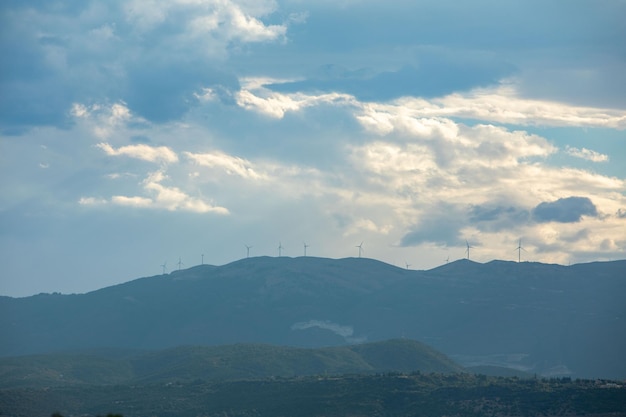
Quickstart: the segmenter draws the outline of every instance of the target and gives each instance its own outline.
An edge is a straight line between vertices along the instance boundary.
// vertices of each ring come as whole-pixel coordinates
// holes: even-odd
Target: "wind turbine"
[[[182,261],[180,257],[179,256],[179,260],[177,264],[178,265],[178,269],[179,271],[181,270],[181,266],[185,265],[184,264],[183,262],[182,264]]]
[[[246,258],[249,258],[250,250],[253,247],[248,245],[243,245],[246,247]]]
[[[306,258],[307,254],[307,248],[311,245],[306,244],[306,242],[303,242],[304,248],[304,255]]]
[[[447,264],[449,261],[449,255],[448,255],[445,261]]]
[[[467,257],[468,261],[470,258],[470,248],[472,248],[474,247],[470,245],[466,239],[466,244],[467,250],[466,248]]]
[[[406,269],[408,270],[411,265],[409,264],[405,261]]]
[[[282,251],[283,247],[281,242],[279,240],[278,252],[279,250],[279,257],[283,256],[282,255]]]
[[[203,259],[204,261],[204,254],[201,255],[202,258],[201,265],[205,264],[204,263]]]
[[[518,263],[522,262],[521,261],[521,252],[523,249],[526,253],[526,250],[522,247],[521,242],[521,237],[519,240],[518,246],[515,250],[519,251],[518,252]]]
[[[358,248],[358,257],[361,258],[361,254],[363,249],[362,250],[363,240],[360,244],[355,246],[356,247]]]
[[[165,260],[164,264],[160,265],[162,268],[162,274],[164,275],[166,273],[167,267],[167,263]]]

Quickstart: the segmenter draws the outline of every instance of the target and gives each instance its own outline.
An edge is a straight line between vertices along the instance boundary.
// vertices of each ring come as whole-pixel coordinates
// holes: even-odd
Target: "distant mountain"
[[[258,257],[240,260],[220,267],[205,265],[167,274],[144,278],[81,295],[42,294],[24,298],[0,297],[0,355],[7,356],[93,348],[161,349],[185,345],[219,345],[251,343],[307,347],[338,346],[404,337],[425,342],[464,365],[504,367],[537,374],[585,377],[626,378],[626,302],[626,261],[603,262],[566,266],[496,261],[484,264],[461,260],[427,271],[407,270],[366,258],[329,259],[309,257],[289,258]]]
[[[205,346],[187,346],[158,351],[136,352],[121,352],[115,351],[63,353],[0,358],[0,389],[9,389],[23,387],[42,387],[89,384],[93,385],[171,383],[193,382],[197,380],[212,381],[259,379],[274,377],[286,378],[299,376],[356,374],[393,372],[456,373],[465,370],[442,354],[419,342],[401,339],[357,345],[311,349],[254,344],[243,344],[211,347]]]

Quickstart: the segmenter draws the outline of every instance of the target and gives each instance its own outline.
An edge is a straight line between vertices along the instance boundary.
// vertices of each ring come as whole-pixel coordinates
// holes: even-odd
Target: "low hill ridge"
[[[240,344],[224,346],[186,346],[157,351],[127,353],[123,355],[108,355],[92,353],[65,353],[0,359],[0,388],[34,387],[91,384],[97,385],[150,383],[187,382],[198,380],[217,381],[259,379],[271,377],[288,377],[318,375],[332,375],[395,372],[456,373],[464,369],[441,353],[419,342],[410,340],[391,340],[367,344],[313,349],[257,344]]]

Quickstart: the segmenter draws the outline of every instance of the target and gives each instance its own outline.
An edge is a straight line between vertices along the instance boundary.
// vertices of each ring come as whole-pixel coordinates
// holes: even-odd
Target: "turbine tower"
[[[248,245],[243,245],[246,247],[246,258],[249,258],[250,250],[253,247]]]
[[[526,250],[522,247],[521,242],[522,239],[520,238],[518,243],[518,247],[514,250],[518,251],[518,263],[522,262],[521,261],[521,252],[523,249],[526,253]]]
[[[204,254],[201,255],[202,258],[201,265],[205,264],[204,263]]]
[[[470,257],[470,249],[474,247],[470,245],[466,239],[466,246],[467,249],[466,250],[467,258],[469,261]]]
[[[180,257],[179,256],[179,260],[177,264],[178,265],[178,269],[180,272],[182,265],[183,267],[184,263],[182,263],[182,261]]]
[[[279,257],[283,256],[282,255],[282,251],[283,247],[281,242],[279,241],[278,251],[279,253]]]
[[[361,244],[354,246],[358,248],[358,257],[361,258],[363,241],[360,243]]]
[[[306,258],[307,254],[307,248],[311,245],[306,244],[306,242],[303,242],[304,250],[304,255]]]
[[[166,261],[161,265],[160,265],[162,268],[162,274],[165,275],[167,268],[167,263]]]

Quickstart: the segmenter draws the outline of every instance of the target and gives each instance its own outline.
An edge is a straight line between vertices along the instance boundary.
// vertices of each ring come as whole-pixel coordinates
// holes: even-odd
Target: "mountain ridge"
[[[286,256],[277,257],[267,256],[256,256],[248,258],[243,258],[221,265],[205,264],[192,266],[187,268],[166,273],[136,278],[128,281],[96,289],[82,293],[62,293],[58,292],[48,293],[44,292],[32,295],[15,297],[0,294],[0,299],[22,299],[41,296],[64,296],[85,295],[115,287],[124,286],[138,281],[154,279],[161,277],[170,277],[174,279],[196,279],[202,277],[196,273],[225,269],[262,261],[268,265],[276,266],[275,262],[306,261],[327,261],[331,263],[340,262],[349,266],[348,262],[368,262],[375,265],[391,268],[400,271],[423,273],[429,273],[454,270],[463,270],[468,265],[474,266],[505,265],[513,267],[513,265],[525,265],[540,266],[561,269],[585,267],[592,265],[619,264],[622,269],[626,270],[626,260],[604,261],[594,261],[569,265],[551,264],[533,261],[524,261],[520,262],[496,259],[483,263],[463,258],[448,262],[430,269],[407,269],[378,260],[364,257],[330,258],[307,256],[290,257]]]
[[[239,260],[223,266],[201,265],[163,275],[142,278],[83,294],[44,294],[23,298],[0,298],[0,356],[53,352],[62,350],[113,347],[137,349],[162,349],[179,345],[221,345],[239,343],[260,343],[306,347],[332,346],[405,337],[422,341],[452,357],[470,358],[474,365],[506,366],[528,372],[589,377],[626,377],[626,365],[621,352],[626,351],[626,307],[621,299],[626,290],[626,260],[566,266],[498,261],[483,264],[467,260],[460,260],[426,271],[404,269],[366,258],[333,259],[308,257],[259,257]]]

